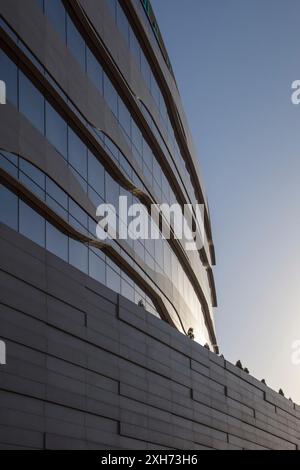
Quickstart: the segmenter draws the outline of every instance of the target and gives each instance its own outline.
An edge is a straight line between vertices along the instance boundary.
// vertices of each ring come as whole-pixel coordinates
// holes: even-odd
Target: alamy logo
[[[292,345],[292,349],[293,351],[291,357],[291,361],[293,365],[300,365],[300,340],[295,340]]]
[[[97,238],[103,241],[110,239],[152,240],[165,239],[167,240],[173,238],[181,240],[185,250],[190,251],[201,250],[204,245],[205,236],[204,219],[204,205],[196,204],[185,204],[183,208],[178,204],[169,205],[165,203],[161,204],[152,204],[149,210],[145,205],[138,203],[129,205],[127,196],[119,196],[118,207],[111,204],[102,204],[98,206],[96,216],[100,219],[97,226]]]
[[[0,80],[0,104],[6,104],[6,85],[4,81],[2,80]]]
[[[0,365],[5,365],[6,363],[6,345],[4,341],[0,340]]]

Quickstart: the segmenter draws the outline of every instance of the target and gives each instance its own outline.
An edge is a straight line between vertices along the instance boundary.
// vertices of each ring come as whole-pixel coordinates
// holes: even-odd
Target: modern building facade
[[[1,78],[7,86],[7,103],[2,109],[6,119],[1,123],[1,222],[5,224],[131,301],[143,304],[147,310],[186,334],[192,327],[196,341],[203,345],[208,344],[212,350],[217,350],[213,317],[216,298],[212,269],[214,254],[208,210],[200,178],[198,164],[169,59],[150,5],[149,1],[63,1],[59,0],[11,1],[2,0],[1,5]],[[129,203],[141,202],[149,207],[153,204],[205,204],[205,242],[203,248],[195,252],[187,251],[182,242],[174,237],[169,240],[115,240],[110,243],[97,244],[96,229],[96,207],[104,202],[117,206],[119,195],[127,196]]]
[[[300,408],[218,355],[213,316],[216,297],[212,270],[215,260],[208,209],[195,153],[170,62],[150,4],[147,0],[0,0],[0,93],[5,85],[6,104],[0,106],[0,449],[300,449]],[[175,236],[168,240],[113,240],[103,243],[96,237],[96,207],[105,201],[117,207],[119,195],[126,195],[131,202],[142,202],[148,208],[155,202],[204,204],[205,244],[199,251],[188,251]],[[196,341],[187,336],[191,327]]]

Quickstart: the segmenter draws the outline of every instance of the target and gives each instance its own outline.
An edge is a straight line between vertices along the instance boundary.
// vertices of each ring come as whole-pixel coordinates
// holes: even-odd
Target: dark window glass
[[[56,201],[50,196],[46,194],[46,202],[48,207],[50,208],[61,217],[67,221],[68,221],[68,212]]]
[[[142,134],[140,130],[136,124],[135,121],[132,120],[131,126],[132,130],[132,141],[137,151],[142,155],[143,149],[143,139]]]
[[[87,228],[88,222],[88,217],[86,213],[81,209],[77,203],[75,203],[70,197],[69,202],[69,209],[70,215],[76,219],[84,228]]]
[[[170,277],[171,277],[171,253],[167,243],[164,243],[164,270],[167,276]]]
[[[83,142],[79,138],[72,130],[73,129],[69,128],[68,137],[68,141],[69,147],[68,145],[69,162],[77,171],[84,179],[87,179],[87,149]]]
[[[46,180],[46,190],[48,194],[54,200],[58,203],[66,210],[68,210],[68,198],[67,194],[56,185],[51,179],[47,177]]]
[[[156,181],[161,188],[162,182],[162,172],[161,168],[156,159],[153,159],[153,174]]]
[[[156,81],[151,71],[151,93],[153,97],[158,108],[159,108],[160,104],[160,91]]]
[[[88,190],[88,196],[95,208],[96,208],[101,204],[103,204],[104,200],[104,198],[100,197],[98,193],[96,193],[89,185]]]
[[[1,151],[0,156],[0,165],[2,169],[3,169],[17,179],[18,177],[18,157],[14,155],[7,152]]]
[[[144,161],[143,163],[143,174],[145,177],[148,183],[150,183],[152,186],[153,180],[152,171],[150,171],[148,167],[145,163]]]
[[[138,41],[131,27],[130,28],[130,49],[132,53],[135,58],[137,65],[139,71],[141,67],[141,49]]]
[[[89,77],[100,93],[103,94],[103,72],[102,68],[97,60],[88,47],[87,50],[87,73]]]
[[[50,104],[46,102],[46,137],[61,155],[67,160],[67,124],[54,109]]]
[[[49,19],[50,22],[61,37],[65,43],[66,39],[66,12],[61,0],[45,0],[45,4],[44,8],[45,14]]]
[[[67,44],[70,50],[84,71],[86,68],[86,47],[85,43],[70,17],[67,14]]]
[[[118,293],[120,293],[121,286],[120,285],[120,276],[118,273],[108,266],[106,268],[106,283],[107,287]]]
[[[20,182],[24,185],[33,193],[39,198],[42,200],[45,200],[45,191],[38,185],[29,177],[22,172],[20,170],[19,176]]]
[[[141,52],[141,70],[145,81],[148,87],[149,89],[150,87],[150,76],[151,72],[150,67],[146,58],[143,52]]]
[[[155,262],[154,260],[146,250],[145,253],[145,263],[146,263],[148,267],[154,271],[155,267]]]
[[[16,66],[1,49],[0,51],[0,80],[4,81],[6,86],[6,100],[12,104],[17,107],[18,100],[17,99],[18,94],[17,91],[18,85],[17,87],[18,79],[18,71]]]
[[[21,171],[25,174],[41,188],[45,191],[45,176],[43,172],[42,172],[37,168],[25,160],[21,158],[20,157],[19,163],[19,167]]]
[[[58,230],[50,223],[46,222],[46,249],[55,255],[67,262],[68,260],[68,237],[64,234]]]
[[[154,161],[152,152],[150,147],[146,141],[144,139],[143,142],[143,160],[151,172],[152,172],[153,168],[153,161]]]
[[[25,236],[41,246],[45,248],[45,219],[42,217],[34,210],[26,204],[20,199],[19,208],[19,231]]]
[[[109,107],[116,117],[118,116],[118,102],[117,93],[111,82],[105,73],[104,74],[104,97]]]
[[[116,16],[116,8],[117,0],[106,0],[106,3],[111,12],[112,15],[114,20],[115,20]]]
[[[20,112],[24,114],[29,121],[44,135],[44,97],[34,86],[21,71],[19,74],[19,106]]]
[[[119,151],[117,147],[109,138],[105,136],[105,145],[106,149],[110,155],[114,157],[114,159],[118,161],[119,157]]]
[[[105,174],[104,168],[100,162],[97,159],[91,152],[88,152],[88,179],[89,185],[93,187],[93,188],[98,194],[104,198],[105,190],[104,186]]]
[[[85,273],[88,273],[88,249],[86,246],[79,242],[70,238],[69,243],[69,261],[73,266],[82,271]]]
[[[119,121],[122,127],[128,136],[131,137],[131,116],[127,108],[123,102],[119,97],[118,99],[118,115]]]
[[[76,179],[82,188],[85,193],[87,193],[87,181],[81,177],[77,171],[72,168],[74,167],[70,167],[70,170],[73,175]]]
[[[142,168],[143,164],[142,157],[141,153],[136,150],[135,146],[132,146],[132,152],[140,168]],[[133,178],[135,175],[136,174],[133,174]]]
[[[129,44],[129,25],[128,20],[122,8],[119,3],[118,1],[117,3],[117,25],[123,36],[127,44]]]
[[[154,190],[155,194],[159,201],[161,201],[162,197],[162,195],[161,186],[157,184],[156,180],[154,178],[152,182],[152,183]]]
[[[127,176],[131,179],[133,178],[133,172],[132,168],[125,157],[124,156],[120,151],[119,158],[120,165],[122,169],[123,170],[124,170]]]
[[[105,284],[106,280],[106,269],[105,260],[101,258],[101,254],[99,252],[99,256],[90,249],[89,252],[89,275],[98,281],[104,284]]]
[[[5,224],[15,230],[18,230],[18,197],[4,186],[0,184],[0,222]]]
[[[118,214],[119,201],[119,197],[120,193],[119,189],[119,185],[107,172],[105,175],[105,180],[106,196],[105,200],[110,204],[113,204]]]

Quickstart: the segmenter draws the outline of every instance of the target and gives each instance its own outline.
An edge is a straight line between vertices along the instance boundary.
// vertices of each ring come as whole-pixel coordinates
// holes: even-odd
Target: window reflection
[[[10,191],[4,186],[0,184],[0,213],[1,221],[8,226],[13,229],[18,231],[18,200],[17,196]]]
[[[19,232],[39,245],[45,248],[45,219],[41,216],[35,211],[21,200],[19,202]]]
[[[17,106],[18,102],[18,71],[16,66],[7,56],[1,49],[0,52],[0,62],[1,80],[5,81],[6,87],[6,96],[7,102],[9,102],[15,106]]]
[[[19,106],[20,112],[24,114],[31,123],[44,135],[44,125],[45,121],[44,106],[44,97],[24,74],[19,70]]]
[[[68,128],[67,124],[54,109],[47,101],[46,104],[46,137],[61,155],[67,160],[67,148],[68,144],[67,129]]]

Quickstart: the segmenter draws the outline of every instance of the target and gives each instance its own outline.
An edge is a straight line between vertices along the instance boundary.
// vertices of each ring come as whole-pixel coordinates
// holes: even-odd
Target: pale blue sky
[[[300,0],[151,0],[171,59],[199,156],[210,206],[217,261],[215,273],[219,307],[216,311],[217,335],[222,353],[233,363],[238,359],[259,379],[264,377],[269,385],[276,389],[282,387],[286,395],[300,403],[300,365],[296,366],[291,363],[292,343],[300,338],[300,107],[291,104],[291,83],[300,77],[300,45],[299,36]]]

